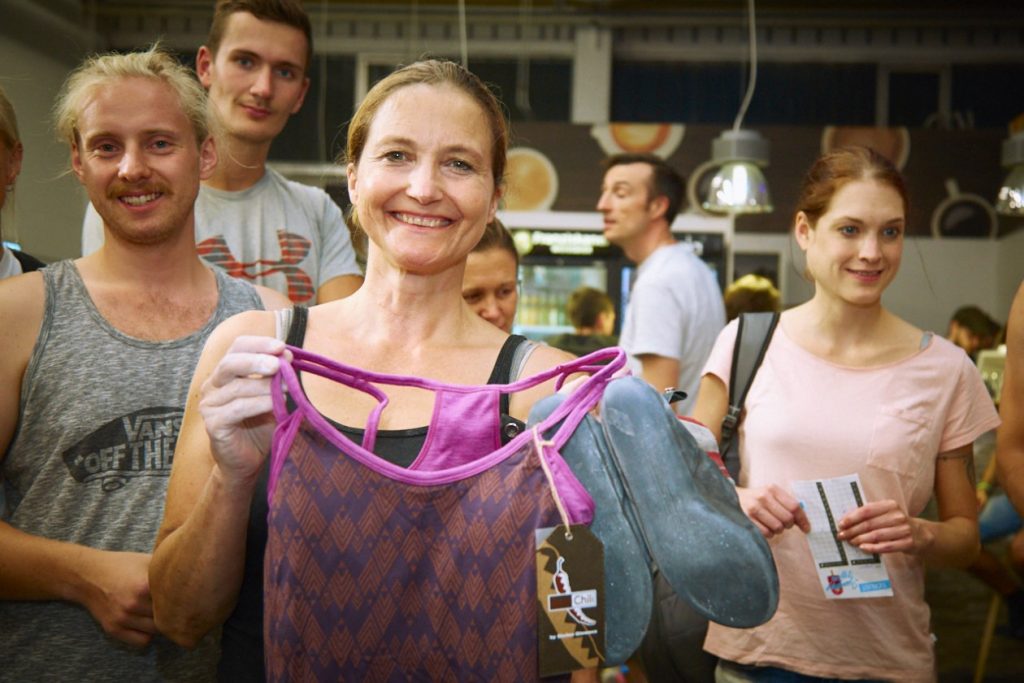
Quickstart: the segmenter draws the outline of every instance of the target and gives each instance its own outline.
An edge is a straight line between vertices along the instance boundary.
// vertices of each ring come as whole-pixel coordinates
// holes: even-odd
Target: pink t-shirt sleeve
[[[728,386],[731,374],[731,364],[738,326],[738,320],[734,319],[725,326],[718,336],[702,372],[702,376],[712,374],[720,379]]]
[[[966,354],[961,353],[958,369],[959,376],[939,445],[939,453],[956,449],[971,443],[982,434],[999,426],[1000,419],[977,368]]]

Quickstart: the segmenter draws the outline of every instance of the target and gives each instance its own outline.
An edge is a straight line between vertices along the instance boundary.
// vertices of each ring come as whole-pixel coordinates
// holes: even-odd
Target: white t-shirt
[[[20,263],[11,251],[7,247],[0,245],[0,280],[22,274],[22,268]]]
[[[961,349],[934,335],[926,347],[905,360],[874,367],[843,367],[815,356],[790,339],[780,323],[746,397],[744,416],[739,428],[740,486],[759,487],[775,484],[788,490],[792,481],[859,474],[866,502],[893,499],[911,516],[919,516],[933,494],[936,454],[963,447],[1000,422],[976,368]],[[934,654],[924,593],[924,569],[922,561],[903,552],[882,555],[895,595],[869,599],[828,600],[822,591],[806,536],[794,527],[769,541],[781,581],[778,612],[764,625],[750,629],[733,629],[711,623],[704,649],[725,659],[751,665],[776,666],[816,677],[931,682],[934,676]],[[734,320],[722,333],[704,370],[728,384],[737,325]]]
[[[637,278],[630,295],[619,344],[629,353],[630,367],[639,376],[641,369],[639,354],[651,354],[679,360],[680,372],[676,388],[686,392],[688,397],[674,406],[679,414],[688,415],[695,401],[703,366],[719,333],[725,325],[725,312],[722,292],[710,267],[694,254],[691,245],[681,243],[658,248],[643,261],[637,270]]]
[[[295,303],[314,303],[317,289],[327,281],[342,275],[360,275],[349,233],[338,206],[323,190],[286,179],[268,167],[263,177],[251,187],[237,192],[223,191],[202,185],[195,206],[196,241],[200,255],[208,262],[233,276],[274,289],[286,295]],[[83,224],[82,253],[86,255],[101,247],[104,237],[102,220],[90,204]]]

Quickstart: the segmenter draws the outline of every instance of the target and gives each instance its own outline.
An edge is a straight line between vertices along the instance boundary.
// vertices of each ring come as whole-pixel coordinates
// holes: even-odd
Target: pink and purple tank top
[[[590,523],[594,503],[557,452],[625,361],[622,350],[608,349],[507,385],[461,386],[408,377],[372,373],[334,362],[299,348],[289,347],[295,358],[274,377],[273,398],[277,420],[268,485],[269,527],[265,566],[264,640],[267,680],[393,681],[397,680],[526,681],[538,679],[536,619],[535,530],[563,523]],[[424,446],[409,468],[402,468],[372,454],[378,424],[388,399],[377,385],[416,386],[436,393],[435,407]],[[545,421],[502,446],[497,405],[502,395],[581,372],[591,374]],[[301,370],[368,392],[378,400],[359,445],[345,436],[308,402],[296,377]],[[538,435],[561,423],[553,438],[541,444]]]

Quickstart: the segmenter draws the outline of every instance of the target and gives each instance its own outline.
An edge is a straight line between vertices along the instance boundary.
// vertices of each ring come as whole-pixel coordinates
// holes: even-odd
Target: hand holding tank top
[[[480,680],[537,680],[534,530],[563,523],[590,523],[594,503],[557,452],[599,398],[609,380],[624,364],[624,353],[612,348],[508,385],[457,386],[416,378],[370,373],[292,347],[293,358],[274,379],[273,396],[277,421],[268,487],[269,527],[265,567],[265,655],[268,680]],[[434,415],[422,450],[409,468],[395,466],[372,453],[380,416],[388,401],[378,384],[416,386],[436,393]],[[532,429],[502,446],[496,416],[500,396],[581,372],[592,373],[537,429],[543,434],[562,423],[547,442],[553,446],[538,453]],[[296,377],[298,371],[314,373],[373,395],[379,403],[369,417],[361,445],[349,440],[308,402]],[[290,413],[285,391],[296,406]],[[564,507],[564,517],[556,507],[556,497]]]

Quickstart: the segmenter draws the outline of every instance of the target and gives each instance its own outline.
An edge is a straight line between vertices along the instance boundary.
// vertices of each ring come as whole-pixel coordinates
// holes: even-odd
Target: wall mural
[[[803,172],[820,152],[847,144],[869,145],[894,162],[906,174],[911,200],[908,235],[939,238],[1002,236],[1024,227],[1024,219],[996,215],[992,204],[1007,170],[1000,167],[1000,147],[1007,134],[999,130],[947,130],[898,128],[765,126],[755,128],[772,143],[770,164],[765,170],[776,210],[769,214],[741,216],[736,219],[736,232],[779,233],[788,231]],[[687,177],[691,211],[700,211],[695,201],[715,170],[709,161],[712,140],[723,131],[718,126],[665,124],[613,124],[587,125],[519,122],[512,125],[513,147],[509,156],[509,184],[503,208],[514,210],[595,211],[602,175],[601,161],[607,155],[623,152],[652,152],[668,160]]]
[[[503,202],[503,209],[520,211],[538,211],[549,210],[558,195],[559,184],[557,171],[548,157],[537,149],[519,146],[509,150],[507,160],[507,189]]]
[[[664,158],[670,157],[678,147],[685,133],[685,126],[678,124],[611,123],[591,126],[591,134],[607,155],[622,153],[652,153]]]

